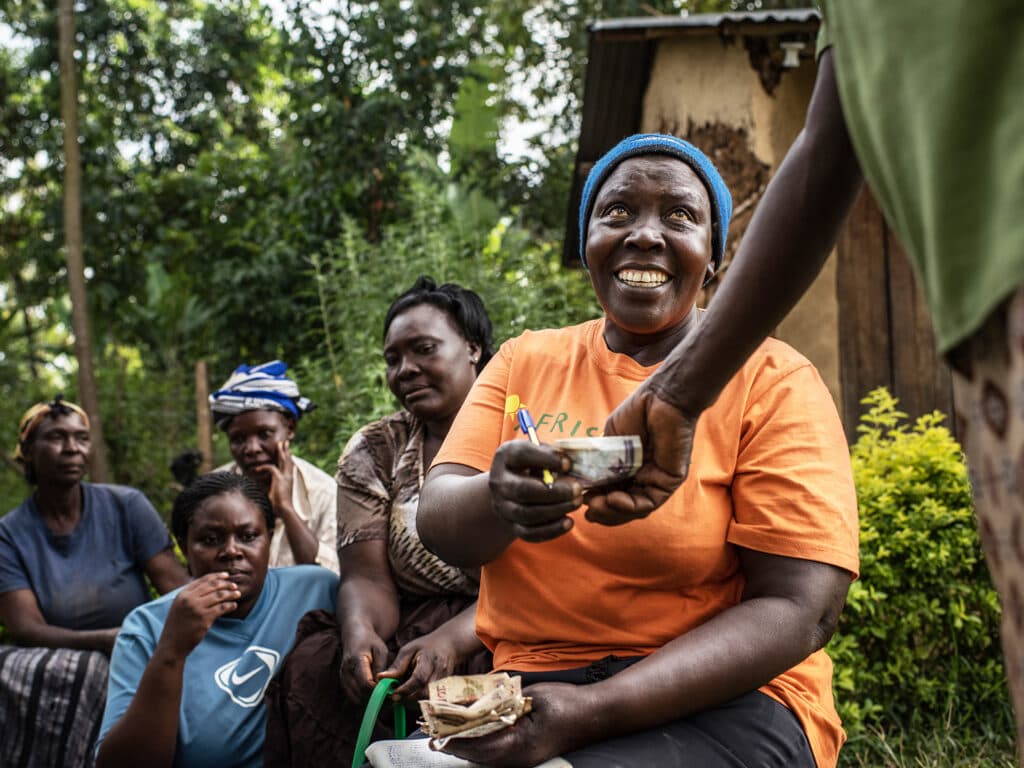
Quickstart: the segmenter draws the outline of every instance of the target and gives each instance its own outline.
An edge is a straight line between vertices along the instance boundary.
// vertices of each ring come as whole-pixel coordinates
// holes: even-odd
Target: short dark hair
[[[383,335],[385,339],[394,319],[401,313],[421,304],[430,304],[444,311],[452,320],[455,326],[466,340],[479,346],[480,357],[476,365],[477,374],[481,371],[493,355],[493,327],[483,302],[479,295],[454,283],[446,283],[439,286],[433,279],[422,274],[410,288],[392,302],[385,317]]]
[[[174,500],[171,519],[172,533],[183,551],[186,547],[187,535],[195,512],[206,499],[216,496],[236,492],[255,504],[261,510],[269,533],[273,531],[275,516],[270,500],[260,487],[246,476],[224,471],[218,471],[199,476],[196,480],[182,491]]]

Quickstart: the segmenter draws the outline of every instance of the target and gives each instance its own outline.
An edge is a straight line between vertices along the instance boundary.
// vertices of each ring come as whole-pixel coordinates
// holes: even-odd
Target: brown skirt
[[[264,767],[269,768],[300,768],[317,765],[347,766],[351,763],[365,704],[356,704],[346,697],[340,686],[340,665],[342,654],[339,626],[334,615],[323,610],[307,613],[298,625],[295,644],[266,693],[268,719],[264,749]],[[454,596],[430,599],[411,605],[401,604],[398,630],[387,646],[393,655],[405,644],[432,631],[470,606],[475,598]],[[487,673],[492,667],[491,653],[482,650],[459,664],[455,671],[459,674]],[[389,710],[385,707],[385,716],[379,719],[372,740],[393,737]]]

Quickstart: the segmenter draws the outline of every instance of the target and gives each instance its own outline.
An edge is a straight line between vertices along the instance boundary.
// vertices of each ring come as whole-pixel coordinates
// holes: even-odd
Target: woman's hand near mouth
[[[215,572],[199,577],[185,586],[174,600],[158,644],[171,658],[183,660],[203,639],[215,620],[236,610],[241,593],[237,585],[231,581],[227,572]]]

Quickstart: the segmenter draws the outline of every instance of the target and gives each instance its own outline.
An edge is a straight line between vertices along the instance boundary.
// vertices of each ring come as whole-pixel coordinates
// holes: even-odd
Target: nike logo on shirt
[[[262,669],[257,668],[244,675],[240,675],[236,672],[233,673],[231,677],[231,683],[234,685],[241,685],[259,673]]]

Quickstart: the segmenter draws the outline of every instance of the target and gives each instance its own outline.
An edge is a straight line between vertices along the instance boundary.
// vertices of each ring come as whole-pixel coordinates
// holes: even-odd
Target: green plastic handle
[[[369,746],[375,724],[385,702],[393,689],[401,682],[394,678],[382,678],[375,687],[371,695],[365,711],[359,731],[353,757],[352,768],[360,768],[365,762],[365,750]],[[402,739],[406,737],[406,713],[404,704],[400,702],[393,702],[394,728],[395,738]]]

